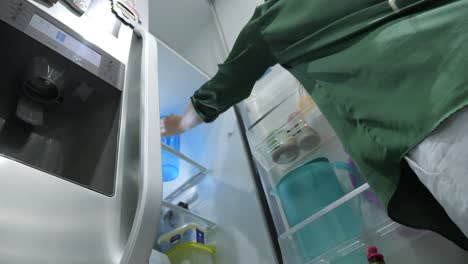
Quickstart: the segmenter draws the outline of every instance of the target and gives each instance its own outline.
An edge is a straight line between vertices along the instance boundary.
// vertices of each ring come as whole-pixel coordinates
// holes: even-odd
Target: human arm
[[[162,121],[162,129],[161,131],[163,135],[172,135],[182,133],[190,129],[203,122],[208,123],[213,121],[221,114],[227,110],[232,106],[247,98],[250,94],[256,81],[261,77],[268,68],[277,63],[272,55],[261,34],[262,22],[265,7],[258,7],[252,18],[244,28],[239,35],[230,54],[224,63],[219,65],[219,70],[215,76],[194,93],[187,108],[187,110],[183,116],[171,116]],[[193,118],[195,114],[198,115],[198,119]],[[185,121],[190,119],[192,122]]]

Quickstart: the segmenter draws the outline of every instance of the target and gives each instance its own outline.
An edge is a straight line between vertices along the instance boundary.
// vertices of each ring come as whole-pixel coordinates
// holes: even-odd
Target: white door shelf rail
[[[191,173],[191,177],[184,177],[185,180],[179,180],[181,177],[175,180],[175,181],[178,186],[170,193],[166,196],[164,198],[165,201],[170,203],[178,196],[187,190],[191,188],[194,184],[198,183],[201,178],[207,174],[208,170],[203,166],[189,157],[179,151],[178,151],[163,143],[161,143],[161,148],[165,151],[167,151],[179,158],[191,167],[195,168],[195,172]],[[176,181],[181,181],[179,182]]]

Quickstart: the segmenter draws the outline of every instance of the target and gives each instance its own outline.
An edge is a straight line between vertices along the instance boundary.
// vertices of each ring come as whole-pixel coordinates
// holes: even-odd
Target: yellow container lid
[[[205,251],[212,255],[215,255],[216,253],[216,248],[212,246],[208,246],[201,244],[193,242],[189,242],[187,243],[183,243],[179,245],[178,245],[166,252],[166,255],[170,257],[171,257],[171,255],[176,253],[177,251],[181,250],[196,249]]]

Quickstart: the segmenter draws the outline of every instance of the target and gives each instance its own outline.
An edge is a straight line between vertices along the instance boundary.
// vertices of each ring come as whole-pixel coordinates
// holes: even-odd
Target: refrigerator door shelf
[[[270,69],[264,77],[257,81],[251,94],[251,96],[242,103],[242,109],[244,113],[244,121],[247,127],[251,127],[266,116],[296,93],[303,86],[292,75],[279,65],[276,65]]]
[[[431,232],[411,229],[398,224],[389,219],[383,206],[374,199],[375,195],[367,183],[360,187],[310,217],[301,223],[293,227],[281,235],[279,239],[286,263],[297,264],[322,264],[326,263],[341,264],[358,264],[367,262],[366,251],[368,246],[375,245],[384,256],[387,263],[424,263],[428,264],[449,263],[464,263],[468,254],[449,242]],[[344,219],[338,212],[344,206],[352,207],[354,211],[354,217],[360,221],[360,228],[353,230],[349,230],[348,219]],[[320,235],[320,240],[316,240],[316,244],[304,244],[304,235],[325,230],[334,230],[325,236]],[[445,249],[443,255],[431,252],[435,244]],[[310,243],[314,240],[305,240]],[[312,256],[311,252],[317,253]]]
[[[267,171],[276,170],[275,174],[284,174],[301,165],[310,160],[309,156],[336,138],[336,134],[320,111],[313,104],[301,111],[297,111],[294,105],[297,105],[297,98],[290,98],[248,131],[248,138],[253,150],[254,157],[262,166]]]
[[[277,166],[270,171],[260,170],[260,175],[266,192],[270,210],[272,214],[275,223],[276,229],[279,234],[283,233],[290,229],[292,226],[288,223],[284,208],[280,198],[277,194],[278,183],[289,174],[279,169],[281,166]],[[303,158],[305,162],[325,158],[332,164],[346,164],[354,168],[353,163],[349,156],[343,148],[339,139],[335,137],[316,151]],[[338,182],[343,192],[347,194],[353,191],[365,182],[359,175],[353,175],[356,173],[351,173],[348,171],[335,168],[334,171]],[[296,193],[297,190],[293,190],[292,193]]]
[[[171,202],[176,204],[181,201],[175,201],[176,198],[195,185],[207,174],[208,170],[197,162],[192,159],[181,152],[176,150],[165,144],[161,143],[162,150],[167,157],[170,157],[175,160],[179,160],[179,176],[172,181],[164,182],[163,185],[163,197],[166,202],[171,203]]]
[[[195,213],[191,211],[176,205],[167,202],[163,202],[162,211],[162,215],[159,228],[159,234],[161,235],[169,232],[174,229],[178,228],[186,224],[193,223],[197,224],[199,227],[208,232],[214,231],[216,227],[216,223]]]

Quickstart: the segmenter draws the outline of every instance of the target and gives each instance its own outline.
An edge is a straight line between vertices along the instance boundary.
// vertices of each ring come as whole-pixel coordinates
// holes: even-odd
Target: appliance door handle
[[[154,36],[141,28],[136,28],[134,32],[138,37],[142,44],[140,87],[141,100],[140,105],[140,157],[141,161],[140,166],[138,203],[134,220],[126,248],[121,260],[120,264],[139,264],[148,263],[155,240],[160,217],[162,197],[161,145],[160,139],[158,73],[157,66],[158,62],[157,57],[157,42]],[[125,87],[129,90],[133,87]]]

